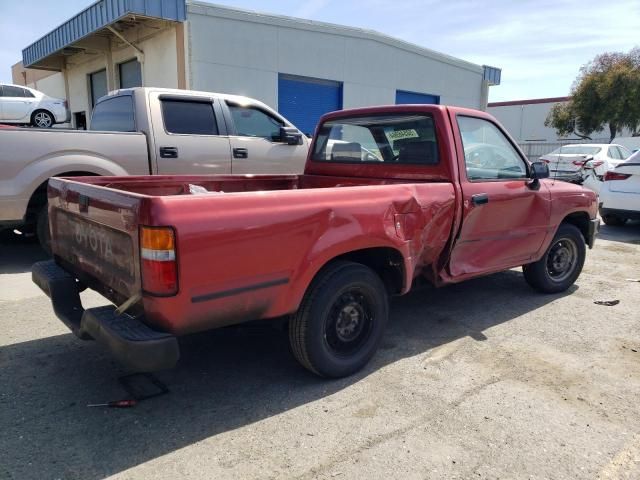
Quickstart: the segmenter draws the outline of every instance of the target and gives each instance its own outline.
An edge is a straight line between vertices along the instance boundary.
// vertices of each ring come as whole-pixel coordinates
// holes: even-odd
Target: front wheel
[[[320,376],[338,378],[350,375],[358,371],[369,361],[376,351],[388,318],[388,299],[385,287],[379,276],[369,268],[357,263],[340,261],[332,264],[319,273],[307,291],[299,309],[291,318],[289,324],[289,338],[294,356],[304,367]]]
[[[586,255],[586,246],[584,238],[580,230],[572,224],[561,224],[551,244],[541,259],[539,261],[523,266],[524,278],[533,288],[544,293],[556,293],[564,291],[574,284],[581,272]]]

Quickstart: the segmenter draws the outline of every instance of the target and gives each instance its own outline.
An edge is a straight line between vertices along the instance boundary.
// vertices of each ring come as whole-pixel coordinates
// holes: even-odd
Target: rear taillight
[[[547,164],[551,163],[550,162],[550,160],[544,159],[540,159],[541,161]]]
[[[174,230],[170,227],[152,227],[140,226],[140,245],[141,267],[142,287],[145,292],[153,295],[162,296],[175,295],[178,291],[178,286],[175,241]]]
[[[626,174],[620,173],[613,171],[610,170],[605,173],[603,180],[605,181],[620,180],[624,180],[630,177],[632,175],[630,174]]]
[[[586,163],[585,162],[583,159],[582,161],[578,160],[574,160],[572,163],[573,165],[578,166],[582,166]]]

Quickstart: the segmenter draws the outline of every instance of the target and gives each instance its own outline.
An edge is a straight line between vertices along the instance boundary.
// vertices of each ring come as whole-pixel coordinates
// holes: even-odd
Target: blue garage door
[[[437,95],[435,95],[397,90],[396,93],[396,104],[440,104],[440,97]]]
[[[278,111],[305,134],[313,134],[316,125],[320,117],[328,112],[342,109],[342,83],[333,81],[288,75],[280,74],[278,86]]]

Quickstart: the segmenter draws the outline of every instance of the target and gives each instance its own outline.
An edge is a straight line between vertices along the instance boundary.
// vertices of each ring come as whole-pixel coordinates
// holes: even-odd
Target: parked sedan
[[[591,161],[596,177],[602,179],[606,171],[614,167],[630,156],[631,152],[623,146],[615,144],[574,144],[561,147],[541,157],[540,160],[549,164],[551,178],[579,183],[583,180],[581,176],[581,170],[586,161]]]
[[[602,187],[600,191],[599,212],[605,224],[621,226],[625,224],[627,220],[640,219],[640,152],[637,152],[628,159],[605,173]]]
[[[36,90],[18,85],[0,84],[0,123],[30,125],[41,128],[49,128],[58,123],[67,123],[70,119],[70,113],[68,109],[66,100],[50,97]]]

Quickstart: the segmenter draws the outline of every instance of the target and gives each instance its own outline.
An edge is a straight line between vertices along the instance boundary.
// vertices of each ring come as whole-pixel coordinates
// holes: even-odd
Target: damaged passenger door
[[[489,118],[470,116],[466,113],[451,109],[450,114],[454,129],[460,174],[463,204],[462,209],[462,223],[450,259],[449,270],[453,277],[462,277],[502,270],[532,262],[547,235],[550,218],[550,195],[543,183],[532,182],[529,165],[505,133]]]

